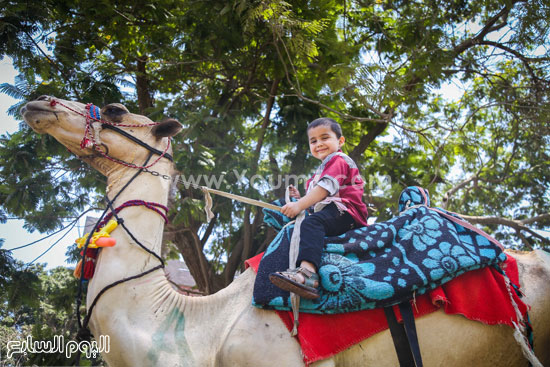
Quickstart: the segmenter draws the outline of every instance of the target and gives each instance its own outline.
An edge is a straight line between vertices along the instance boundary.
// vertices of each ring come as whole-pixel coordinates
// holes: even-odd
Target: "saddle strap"
[[[303,211],[296,217],[292,235],[289,248],[289,270],[295,269],[297,264],[296,263],[299,253],[300,232],[301,224],[305,216],[305,211]],[[294,320],[293,327],[291,334],[293,337],[298,335],[299,317],[300,299],[299,295],[292,292],[290,294],[291,302],[291,306]],[[285,198],[286,203],[291,203],[290,194],[290,187],[286,187]],[[305,279],[307,284],[307,278]]]
[[[413,312],[409,301],[405,301],[398,305],[404,323],[398,323],[392,307],[385,307],[384,310],[385,314],[392,337],[397,356],[401,367],[422,367],[423,365],[416,330]]]

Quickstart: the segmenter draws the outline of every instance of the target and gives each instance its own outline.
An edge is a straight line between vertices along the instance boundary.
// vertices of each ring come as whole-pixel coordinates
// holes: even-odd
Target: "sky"
[[[13,257],[27,264],[32,261],[53,245],[50,250],[36,261],[36,263],[46,264],[46,268],[50,269],[60,266],[75,266],[65,263],[67,247],[73,244],[75,239],[81,235],[84,220],[82,219],[74,229],[62,239],[60,239],[66,231],[63,231],[58,234],[22,249],[13,251]],[[18,247],[40,239],[47,236],[36,231],[32,233],[27,232],[23,227],[24,221],[17,219],[8,219],[7,223],[0,223],[0,238],[4,239],[3,249],[8,249]],[[18,102],[18,101],[0,92],[0,136],[9,133],[13,133],[18,130],[19,122],[12,117],[7,115],[8,108]],[[17,73],[13,68],[11,59],[7,58],[3,58],[0,62],[0,84],[5,83],[14,84]]]

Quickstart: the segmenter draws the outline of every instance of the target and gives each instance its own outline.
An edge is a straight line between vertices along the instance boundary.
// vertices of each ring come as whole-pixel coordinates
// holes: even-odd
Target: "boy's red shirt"
[[[339,198],[355,221],[359,226],[367,226],[367,219],[368,215],[367,208],[362,199],[365,184],[355,163],[351,158],[340,151],[328,155],[316,171],[313,177],[308,180],[306,184],[306,189],[309,189],[310,184],[314,181],[318,185],[326,189],[329,193],[329,197]]]

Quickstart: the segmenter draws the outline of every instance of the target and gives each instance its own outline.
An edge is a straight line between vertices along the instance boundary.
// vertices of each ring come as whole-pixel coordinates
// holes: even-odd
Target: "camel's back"
[[[512,328],[504,325],[486,325],[480,322],[469,320],[459,315],[448,315],[440,310],[416,320],[423,361],[425,366],[519,366],[528,364],[514,338]],[[258,309],[250,305],[255,274],[249,269],[238,282],[222,291],[225,298],[231,293],[233,297],[242,297],[237,310],[232,307],[233,321],[227,327],[227,335],[223,340],[216,357],[217,365],[269,366],[276,365],[298,366],[303,365],[300,348],[295,338],[291,336],[275,312]],[[522,290],[525,294],[524,301],[532,307],[529,313],[534,329],[535,352],[542,364],[550,366],[550,353],[547,348],[550,343],[550,263],[550,254],[540,251],[534,252],[509,252],[517,259]],[[398,363],[390,333],[387,329],[329,359],[317,362],[315,366],[355,366],[368,367],[398,366]]]
[[[534,330],[534,339],[535,353],[544,366],[550,366],[550,325],[550,253],[542,250],[537,250],[530,252],[509,252],[518,260],[518,264],[520,275],[520,281],[522,289],[525,294],[524,301],[532,307],[529,312],[530,320]]]
[[[513,335],[513,329],[504,325],[486,325],[476,321],[471,321],[460,315],[447,315],[441,310],[416,319],[416,324],[423,361],[425,366],[444,366],[448,367],[477,366],[521,366],[528,365]],[[518,252],[508,252],[517,260],[520,276],[520,283],[525,294],[524,301],[532,307],[529,314],[534,330],[535,353],[542,364],[550,366],[550,352],[548,348],[550,342],[550,254],[544,251]],[[386,330],[335,356],[330,363],[324,362],[318,365],[351,366],[396,366],[398,363],[390,333]]]

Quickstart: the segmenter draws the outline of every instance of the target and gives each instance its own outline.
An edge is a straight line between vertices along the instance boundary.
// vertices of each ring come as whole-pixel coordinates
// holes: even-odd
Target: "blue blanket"
[[[341,313],[390,306],[411,298],[413,293],[422,294],[444,283],[465,272],[504,261],[506,257],[496,241],[484,233],[466,224],[455,214],[436,208],[431,208],[427,191],[417,186],[404,189],[399,200],[400,215],[387,221],[356,229],[339,236],[325,238],[325,249],[319,270],[320,278],[320,298],[315,300],[301,299],[299,311],[322,314]],[[290,294],[273,285],[268,277],[271,272],[287,270],[289,248],[293,227],[289,218],[274,210],[264,209],[266,223],[280,231],[267,249],[259,266],[253,293],[253,304],[261,308],[283,310],[290,310]]]

